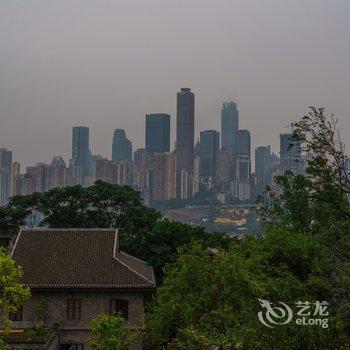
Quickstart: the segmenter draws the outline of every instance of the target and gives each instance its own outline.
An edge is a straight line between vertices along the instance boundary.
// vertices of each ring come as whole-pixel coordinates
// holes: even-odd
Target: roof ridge
[[[23,230],[23,228],[21,227],[19,232],[16,238],[15,242],[11,251],[10,256],[13,257],[14,252],[16,248],[22,232]]]
[[[124,254],[131,258],[140,262],[148,266],[150,265],[145,261],[134,256],[127,253],[127,252],[120,250],[120,252],[119,250],[120,254]]]
[[[131,267],[126,263],[120,259],[119,260],[118,255],[121,255],[121,253],[119,249],[119,229],[117,228],[115,232],[115,241],[114,245],[113,258],[120,262],[123,265],[131,271],[136,274],[140,277],[142,278],[153,285],[156,283],[153,281],[152,281],[145,276],[140,273]],[[149,266],[147,263],[145,264],[148,266]]]
[[[24,270],[23,283],[27,285],[32,285],[36,288],[44,287],[61,288],[89,287],[100,288],[104,287],[117,288],[154,288],[156,284],[152,266],[119,250],[118,230],[113,229],[62,229],[35,228],[29,229],[22,227],[15,238],[10,254],[18,265],[22,266]]]
[[[20,230],[27,231],[96,231],[103,231],[114,232],[114,229],[112,228],[48,228],[39,227],[35,228],[24,228]]]

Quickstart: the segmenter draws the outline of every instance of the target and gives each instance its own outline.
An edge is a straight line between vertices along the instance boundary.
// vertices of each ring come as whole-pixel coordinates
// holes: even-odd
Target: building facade
[[[5,148],[0,148],[0,205],[6,205],[8,201],[8,200],[12,195],[12,186],[13,188],[12,181],[12,151],[8,150]]]
[[[178,193],[178,197],[181,198],[181,188],[184,186],[188,187],[188,184],[181,184],[181,180],[183,172],[187,172],[187,176],[190,176],[194,174],[194,134],[195,112],[195,94],[188,88],[182,88],[180,92],[177,93],[177,119],[176,123],[177,127],[176,134],[176,142],[177,180],[179,184]]]
[[[89,177],[89,164],[90,160],[89,139],[89,128],[84,126],[73,127],[72,146],[72,158],[75,162],[75,165],[79,168],[78,181],[79,185],[84,185],[85,179]]]
[[[272,181],[271,174],[272,174],[271,161],[271,146],[261,146],[255,149],[255,162],[256,184],[256,190],[257,194],[261,194],[265,189],[266,185],[270,185]]]
[[[200,140],[199,163],[199,177],[214,177],[215,175],[216,160],[220,145],[220,135],[218,131],[212,130],[205,130],[200,133]]]
[[[153,162],[152,158],[153,158],[152,154],[145,149],[139,149],[134,152],[134,167],[133,184],[135,189],[140,192],[143,199],[148,205],[152,199],[153,189]]]
[[[145,142],[145,146],[146,150],[152,154],[155,153],[170,152],[170,114],[146,114]]]
[[[237,130],[236,133],[236,140],[235,155],[240,156],[246,156],[251,157],[251,139],[250,132],[247,130]]]
[[[9,337],[8,341],[10,348],[76,350],[88,350],[89,323],[96,315],[107,314],[113,315],[120,313],[129,324],[142,330],[144,323],[144,303],[147,298],[155,289],[155,282],[153,269],[142,261],[119,250],[118,234],[114,230],[104,229],[26,229],[20,232],[12,251],[12,256],[16,263],[23,267],[24,273],[22,282],[31,288],[31,298],[16,314],[11,316],[13,320],[13,327],[16,331]],[[43,322],[50,331],[50,336],[46,339],[42,340],[43,344],[21,344],[21,331],[26,327],[38,321]],[[130,346],[129,350],[142,350],[142,342]],[[37,310],[40,305],[41,311],[39,317]]]
[[[132,144],[130,140],[126,137],[126,134],[124,129],[116,129],[114,132],[112,148],[112,161],[122,161],[131,162],[132,160]]]
[[[236,132],[239,127],[239,113],[236,102],[231,101],[229,102],[224,102],[221,112],[221,148],[230,150],[235,153],[236,137]]]
[[[174,153],[164,152],[162,153],[155,153],[153,156],[153,195],[152,197],[153,201],[167,200],[171,199],[176,198],[176,157]]]
[[[217,188],[221,192],[225,192],[230,191],[231,182],[235,179],[235,171],[234,156],[232,151],[228,149],[221,149],[218,153],[217,157],[216,166],[216,173],[215,180]]]
[[[302,155],[300,143],[292,138],[293,134],[280,134],[280,159],[281,175],[288,171],[290,171],[296,175],[301,175],[305,174],[306,163],[305,159]]]

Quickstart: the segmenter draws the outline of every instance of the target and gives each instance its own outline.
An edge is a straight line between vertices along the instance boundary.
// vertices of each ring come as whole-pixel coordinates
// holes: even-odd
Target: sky
[[[240,112],[240,128],[251,130],[252,148],[270,144],[275,152],[279,152],[279,133],[288,132],[290,123],[303,116],[310,105],[321,106],[338,116],[344,143],[350,144],[350,119],[349,115],[350,79],[350,0],[5,0],[0,0],[0,146],[13,150],[13,158],[24,166],[41,162],[50,162],[53,156],[62,155],[67,161],[71,156],[72,127],[78,125],[90,126],[90,141],[92,153],[110,157],[114,128],[124,128],[135,149],[144,147],[145,131],[145,113],[171,113],[172,144],[174,144],[176,113],[176,92],[183,87],[191,87],[196,96],[196,137],[205,129],[220,129],[220,110],[223,101],[237,101]]]

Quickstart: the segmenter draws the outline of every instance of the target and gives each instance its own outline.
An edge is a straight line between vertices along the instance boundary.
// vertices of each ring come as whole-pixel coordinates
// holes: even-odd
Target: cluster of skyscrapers
[[[200,132],[200,137],[195,145],[195,94],[188,88],[182,88],[177,94],[176,136],[175,147],[171,150],[170,140],[171,116],[165,113],[147,114],[145,118],[145,146],[133,152],[131,142],[123,129],[116,129],[113,136],[111,159],[92,154],[89,143],[89,128],[84,126],[73,127],[72,137],[72,156],[67,165],[61,156],[54,157],[50,164],[41,163],[28,167],[23,175],[20,170],[20,164],[12,161],[12,152],[5,149],[0,149],[0,204],[5,204],[10,196],[31,194],[35,192],[43,192],[53,188],[76,185],[88,186],[99,180],[122,185],[132,186],[141,193],[146,202],[192,198],[198,191],[209,191],[242,200],[255,199],[258,194],[264,191],[266,185],[274,185],[273,178],[289,169],[298,175],[305,172],[305,158],[301,153],[299,145],[291,140],[291,134],[280,134],[280,157],[271,153],[271,146],[261,146],[255,149],[255,174],[251,169],[251,142],[250,131],[239,129],[239,112],[236,102],[223,102],[221,113],[221,132],[214,130],[204,130]]]

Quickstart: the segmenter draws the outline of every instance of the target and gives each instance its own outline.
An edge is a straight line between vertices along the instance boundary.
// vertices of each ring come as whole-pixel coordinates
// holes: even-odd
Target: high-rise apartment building
[[[61,188],[66,186],[67,184],[67,168],[64,160],[62,156],[57,156],[55,157],[54,157],[50,165],[45,165],[45,185],[44,190],[47,191],[54,188],[61,187]]]
[[[13,196],[21,195],[21,180],[20,167],[20,163],[16,162],[13,162],[12,169],[12,192]]]
[[[134,188],[141,193],[141,195],[145,203],[149,204],[152,199],[152,195],[153,189],[152,191],[153,182],[152,177],[153,173],[152,154],[145,149],[139,149],[134,152],[134,173],[133,178],[134,184]]]
[[[188,88],[182,88],[180,92],[177,93],[177,119],[176,123],[177,127],[176,134],[176,145],[177,179],[179,187],[178,190],[178,197],[181,197],[181,187],[188,187],[188,184],[182,184],[181,181],[184,181],[184,171],[187,172],[187,178],[194,174],[194,125],[195,103],[195,94]],[[193,191],[189,191],[190,194]]]
[[[78,183],[84,185],[85,179],[89,177],[90,150],[89,149],[89,128],[84,126],[78,126],[73,128],[72,153],[72,159],[75,161],[75,165],[79,168]]]
[[[54,156],[51,162],[51,165],[54,166],[59,166],[66,167],[66,164],[63,157],[61,156]]]
[[[146,114],[145,146],[146,150],[151,153],[162,152],[170,152],[170,114]]]
[[[133,164],[132,162],[124,161],[115,161],[117,162],[113,162],[113,182],[121,186],[132,186],[133,184]]]
[[[247,130],[237,130],[236,133],[236,141],[235,154],[239,156],[247,156],[251,157],[251,141],[250,132]]]
[[[235,134],[239,127],[239,113],[236,102],[230,101],[232,102],[224,102],[221,112],[221,148],[230,150],[235,153],[236,140],[236,136]]]
[[[302,156],[300,143],[292,138],[293,134],[280,134],[280,154],[281,174],[283,174],[287,171],[291,171],[296,175],[301,175],[305,173],[305,167],[306,165],[305,158]]]
[[[116,129],[114,132],[112,150],[112,161],[116,161],[131,162],[132,160],[132,143],[126,136],[125,130],[123,129]]]
[[[96,176],[96,180],[101,180],[108,183],[117,184],[121,186],[133,186],[133,162],[112,161],[105,158],[96,160],[96,167],[95,172]]]
[[[219,149],[220,143],[220,135],[218,131],[212,130],[205,130],[200,133],[200,140],[199,163],[199,173],[200,177],[214,177],[215,175],[216,160]]]
[[[171,199],[176,198],[176,157],[174,153],[165,152],[161,153],[155,153],[153,156],[153,201],[167,200]]]
[[[28,166],[26,169],[26,175],[29,175],[31,179],[32,183],[32,188],[33,192],[38,192],[40,193],[45,191],[46,175],[46,169],[47,165],[43,163],[37,163],[37,165],[33,166]]]
[[[0,148],[0,205],[6,205],[8,201],[8,200],[12,195],[12,151],[8,150],[5,148]]]
[[[80,184],[81,184],[81,174],[80,167],[74,159],[70,159],[67,171],[67,186],[74,186]]]
[[[234,155],[232,151],[224,148],[219,151],[217,155],[216,168],[216,184],[220,192],[226,192],[230,190],[230,183],[235,179],[235,175],[234,171],[235,167],[234,160]]]
[[[256,188],[257,194],[261,194],[265,189],[266,185],[270,185],[272,181],[271,176],[271,146],[261,146],[255,149],[255,162],[256,184]]]
[[[106,158],[100,158],[102,159],[97,159],[95,163],[95,179],[110,183],[113,183],[113,162],[109,160]]]
[[[251,161],[249,156],[243,156],[237,155],[236,160],[236,172],[235,191],[234,195],[241,200],[249,200],[251,197],[250,179],[251,171]]]

